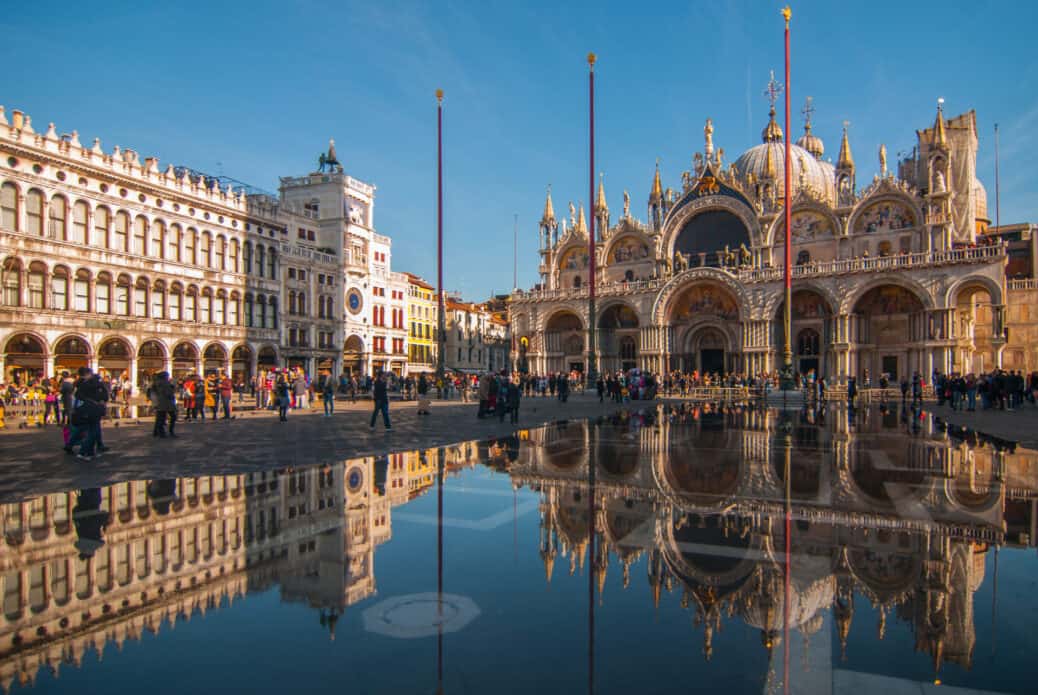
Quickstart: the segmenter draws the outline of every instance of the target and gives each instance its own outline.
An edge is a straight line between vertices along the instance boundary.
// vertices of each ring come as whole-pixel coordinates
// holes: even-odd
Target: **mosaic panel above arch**
[[[835,237],[835,231],[832,219],[828,215],[816,210],[799,210],[793,212],[791,217],[792,243],[806,243]],[[784,241],[784,224],[780,221],[775,234],[774,242]]]
[[[642,240],[632,236],[623,238],[617,241],[612,247],[609,254],[608,263],[615,264],[640,261],[650,259],[651,252],[648,244]]]
[[[682,291],[671,303],[669,314],[670,320],[678,322],[690,321],[700,316],[716,317],[728,321],[738,320],[739,314],[738,305],[734,297],[725,290],[718,286],[710,284],[696,284]]]
[[[889,315],[919,312],[923,310],[923,303],[914,293],[903,287],[896,285],[883,285],[872,289],[865,293],[854,305],[855,312],[873,315]]]
[[[560,259],[559,268],[562,271],[587,269],[589,265],[589,256],[586,248],[578,246],[570,249],[564,252]]]
[[[853,232],[857,234],[883,233],[913,228],[917,225],[916,215],[907,203],[896,200],[883,200],[871,204],[856,216]]]

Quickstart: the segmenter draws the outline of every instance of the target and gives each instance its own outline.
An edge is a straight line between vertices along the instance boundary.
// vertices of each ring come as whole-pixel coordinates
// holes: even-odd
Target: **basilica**
[[[557,217],[549,188],[540,227],[540,283],[532,290],[512,293],[510,311],[518,369],[531,372],[585,371],[589,356],[588,323],[596,323],[595,362],[602,371],[635,368],[662,371],[757,374],[775,372],[782,364],[785,226],[783,206],[786,144],[773,104],[759,143],[728,162],[723,149],[714,145],[714,125],[707,119],[703,152],[696,153],[678,188],[665,187],[657,164],[648,200],[647,222],[633,216],[627,192],[619,219],[612,219],[601,179],[592,209],[596,231],[594,265],[589,257],[588,223],[583,206],[569,206],[569,219]],[[884,374],[895,380],[918,372],[983,372],[1002,365],[1008,341],[1007,245],[988,233],[987,194],[976,173],[978,134],[974,110],[948,119],[939,104],[933,122],[916,132],[917,147],[888,168],[885,146],[879,150],[879,174],[861,186],[846,126],[835,164],[823,158],[825,147],[807,118],[803,134],[791,147],[792,360],[797,373],[825,375],[833,380]],[[589,270],[596,267],[596,312],[589,317]],[[1013,358],[1021,368],[1032,362],[1029,348]]]

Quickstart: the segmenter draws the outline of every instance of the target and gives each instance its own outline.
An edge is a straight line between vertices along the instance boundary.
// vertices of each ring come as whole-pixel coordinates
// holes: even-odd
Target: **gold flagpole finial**
[[[444,91],[441,89],[437,89],[435,92],[436,98],[438,102],[439,103],[443,103],[442,102],[444,95]]]
[[[781,12],[788,27],[791,18],[792,12],[790,6],[787,6],[782,9]]]
[[[596,64],[597,57],[595,53],[589,52],[587,59],[589,66],[593,69],[595,62]]]

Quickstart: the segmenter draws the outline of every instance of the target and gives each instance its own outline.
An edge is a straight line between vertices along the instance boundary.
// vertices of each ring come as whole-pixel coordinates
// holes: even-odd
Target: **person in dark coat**
[[[176,438],[175,425],[177,417],[177,408],[175,396],[175,389],[169,378],[169,372],[162,371],[155,374],[152,383],[147,390],[147,394],[155,411],[155,423],[153,429],[153,437],[163,438],[167,436],[166,426],[168,421],[168,435]]]
[[[377,417],[381,411],[384,426],[387,431],[392,429],[389,414],[389,400],[385,372],[380,372],[378,376],[373,383],[373,394],[374,408],[370,422],[370,429],[374,430]]]
[[[857,386],[856,377],[850,376],[848,379],[847,390],[848,406],[853,408],[857,392]]]
[[[518,415],[521,398],[521,390],[520,385],[513,380],[508,382],[507,389],[507,404],[510,414],[510,424],[518,424]]]

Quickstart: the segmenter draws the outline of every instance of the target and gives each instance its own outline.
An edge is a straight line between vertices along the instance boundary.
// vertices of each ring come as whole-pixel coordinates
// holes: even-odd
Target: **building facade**
[[[167,370],[175,377],[219,370],[245,380],[274,367],[298,367],[313,375],[390,369],[402,375],[407,364],[407,277],[391,271],[391,240],[373,231],[374,186],[345,175],[336,159],[333,142],[319,172],[282,179],[279,195],[256,194],[237,182],[174,166],[160,167],[158,160],[118,146],[106,153],[98,139],[85,146],[75,132],[59,135],[53,123],[42,133],[35,131],[29,114],[0,110],[0,380],[17,381],[86,366],[144,385],[156,371]]]
[[[408,331],[408,368],[410,373],[434,372],[437,364],[437,347],[438,305],[435,288],[423,279],[408,272],[407,302],[406,311]]]
[[[571,202],[569,220],[556,218],[550,190],[539,227],[541,283],[533,291],[514,293],[508,308],[516,343],[514,360],[531,372],[585,371],[589,355],[588,324],[596,322],[595,359],[602,370],[638,367],[654,371],[757,374],[779,370],[784,351],[783,306],[785,141],[772,109],[760,143],[727,164],[722,149],[714,147],[712,122],[706,121],[704,151],[696,154],[678,189],[664,188],[658,166],[651,186],[647,223],[634,218],[625,191],[623,213],[613,222],[601,181],[591,212],[596,220],[597,315],[588,316],[588,226],[582,204],[578,212]],[[791,149],[793,298],[790,348],[794,370],[837,378],[884,374],[894,378],[943,371],[975,371],[1001,364],[1007,343],[1006,246],[983,235],[988,225],[985,190],[976,176],[977,130],[973,111],[948,119],[939,108],[932,126],[916,131],[917,148],[888,170],[885,147],[880,149],[880,173],[863,189],[859,189],[848,135],[845,129],[836,165],[823,160],[824,146],[807,121],[804,134]]]

